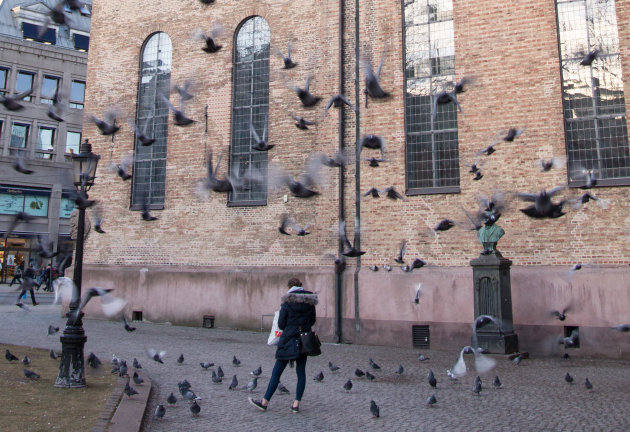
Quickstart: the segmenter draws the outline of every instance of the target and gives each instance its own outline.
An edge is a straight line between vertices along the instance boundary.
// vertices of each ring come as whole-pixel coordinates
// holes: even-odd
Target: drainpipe
[[[345,269],[345,262],[342,255],[345,246],[341,238],[338,235],[338,257],[340,262],[335,264],[335,321],[334,338],[336,343],[342,343],[342,315],[343,311],[342,302],[343,280],[343,273]],[[345,0],[339,0],[339,92],[343,95],[344,83],[344,55],[343,42],[345,11]],[[345,218],[345,195],[344,193],[345,181],[344,163],[339,168],[338,205],[338,223],[341,224]],[[338,149],[341,155],[345,147],[344,142],[345,125],[344,120],[344,109],[338,109],[339,119]]]
[[[361,209],[360,204],[361,200],[360,177],[360,153],[358,144],[360,141],[360,104],[359,67],[359,57],[360,53],[359,48],[359,0],[355,0],[355,94],[355,147],[356,151],[355,164],[355,222],[360,228],[361,214]],[[361,268],[361,257],[358,256],[354,276],[354,299],[355,321],[355,331],[360,333],[359,296],[359,272]],[[354,246],[357,250],[361,250],[360,234],[360,230],[357,230],[358,233]]]

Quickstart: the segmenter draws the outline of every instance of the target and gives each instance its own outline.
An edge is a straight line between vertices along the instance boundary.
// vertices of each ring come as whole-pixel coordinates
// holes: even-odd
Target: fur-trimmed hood
[[[284,294],[281,298],[281,303],[302,303],[311,304],[315,307],[318,303],[318,298],[317,294],[305,290],[303,291],[296,291]]]

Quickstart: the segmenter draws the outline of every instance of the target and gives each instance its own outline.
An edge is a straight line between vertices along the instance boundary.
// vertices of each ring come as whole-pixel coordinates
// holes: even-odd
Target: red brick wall
[[[105,227],[109,234],[90,237],[86,252],[87,263],[170,264],[226,266],[327,266],[331,263],[320,256],[336,250],[337,170],[331,170],[330,186],[316,199],[282,201],[282,194],[270,194],[267,207],[228,208],[226,195],[213,194],[209,201],[200,201],[191,193],[197,180],[205,175],[204,143],[226,161],[230,142],[232,42],[237,25],[251,15],[262,15],[270,25],[272,46],[285,50],[288,40],[293,41],[295,58],[299,66],[285,74],[277,57],[271,59],[269,141],[277,146],[269,153],[270,160],[286,165],[296,175],[311,151],[336,152],[338,117],[335,109],[313,130],[304,132],[294,128],[290,112],[306,113],[286,82],[302,83],[307,73],[314,73],[311,90],[326,99],[338,91],[338,1],[272,1],[222,1],[206,8],[197,2],[130,2],[106,0],[94,4],[85,113],[99,115],[107,106],[119,105],[128,117],[134,117],[140,49],[144,40],[155,31],[166,31],[173,43],[172,84],[194,76],[201,88],[188,113],[199,122],[188,128],[169,127],[165,210],[153,212],[161,219],[152,223],[141,222],[138,212],[129,212],[130,185],[104,170],[110,158],[111,140],[98,135],[93,125],[85,121],[84,134],[103,157],[92,196],[107,203]],[[465,266],[481,250],[473,233],[456,228],[436,236],[429,231],[441,218],[464,219],[461,207],[475,211],[477,194],[496,190],[533,192],[566,183],[566,171],[539,172],[536,160],[565,154],[557,37],[554,2],[537,0],[527,2],[454,0],[454,18],[457,77],[472,76],[477,82],[459,99],[465,112],[458,116],[461,194],[410,196],[404,202],[366,199],[361,201],[363,264],[392,263],[401,239],[408,239],[408,258],[421,257],[438,266]],[[498,248],[517,265],[558,265],[594,261],[607,264],[625,264],[630,261],[628,251],[628,187],[595,189],[595,194],[612,202],[606,212],[592,203],[557,220],[540,222],[528,218],[517,210],[526,205],[515,200],[499,222],[507,233]],[[370,47],[376,62],[385,44],[391,46],[382,71],[382,85],[394,95],[386,101],[372,101],[365,110],[361,93],[361,133],[378,133],[387,140],[387,162],[375,170],[361,164],[361,188],[394,186],[401,192],[405,190],[404,151],[404,100],[401,1],[361,1],[359,47]],[[486,162],[484,179],[473,183],[465,165],[476,151],[488,145],[498,131],[513,126],[527,129],[514,143],[502,143]],[[354,1],[347,1],[345,26],[346,95],[354,102]],[[224,24],[223,50],[213,55],[205,54],[190,36],[195,27],[207,30],[216,19]],[[630,35],[628,1],[616,2],[625,84],[630,74],[627,49]],[[312,235],[301,238],[280,236],[276,229],[282,212],[294,214],[300,223],[313,222]],[[354,217],[355,167],[346,169],[346,216],[350,235]],[[133,135],[125,123],[111,149],[114,161],[133,149]],[[346,142],[350,150],[354,149],[354,113],[347,111]],[[208,136],[204,136],[203,105],[208,104]],[[319,115],[325,101],[308,117]]]

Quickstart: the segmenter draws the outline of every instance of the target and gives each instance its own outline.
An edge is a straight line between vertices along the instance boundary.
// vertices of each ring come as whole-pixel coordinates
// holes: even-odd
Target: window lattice
[[[458,136],[457,125],[457,109],[454,103],[437,105],[437,112],[433,113],[435,95],[443,91],[452,91],[455,78],[455,56],[452,0],[405,0],[404,5],[404,35],[406,140],[406,177],[408,194],[421,193],[452,192],[458,190],[459,183]]]
[[[143,146],[137,139],[135,146],[135,157],[133,174],[132,203],[132,208],[140,208],[147,198],[152,208],[163,208],[165,195],[165,182],[169,109],[167,105],[160,97],[160,93],[169,99],[172,46],[169,36],[164,33],[156,33],[149,38],[145,44],[142,54],[136,123],[141,130],[147,125],[147,135],[156,139],[151,146]]]
[[[266,174],[267,168],[267,153],[251,149],[255,144],[250,131],[250,121],[261,138],[267,120],[269,103],[269,55],[270,33],[267,22],[262,17],[253,17],[244,22],[239,29],[235,39],[233,103],[232,118],[232,135],[230,153],[230,170],[233,174],[237,170],[241,173],[245,173],[251,168]],[[265,182],[252,183],[250,188],[230,194],[230,203],[243,204],[266,204],[267,194],[267,186]]]
[[[569,182],[575,184],[583,183],[585,171],[591,172],[597,178],[604,180],[603,184],[619,183],[619,179],[630,179],[630,161],[628,147],[628,138],[616,13],[614,0],[556,0],[562,74],[563,107],[565,124],[565,136],[568,164]],[[580,65],[586,54],[595,50],[599,51],[595,60],[589,65]]]

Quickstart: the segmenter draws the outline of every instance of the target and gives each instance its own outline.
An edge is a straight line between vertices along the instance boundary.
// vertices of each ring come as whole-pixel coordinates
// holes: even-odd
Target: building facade
[[[106,205],[106,234],[91,236],[86,246],[85,283],[116,288],[146,320],[200,325],[204,315],[214,315],[218,326],[258,329],[263,315],[274,313],[288,278],[298,275],[309,289],[319,292],[318,325],[326,339],[411,346],[414,325],[428,326],[431,348],[468,344],[474,315],[471,261],[482,249],[464,211],[475,216],[484,197],[501,197],[504,204],[498,224],[506,231],[497,248],[511,261],[513,317],[522,350],[552,354],[559,347],[554,341],[571,327],[579,327],[582,353],[628,356],[628,343],[609,327],[630,321],[627,278],[630,264],[627,202],[630,184],[625,92],[629,76],[630,1],[559,0],[518,3],[438,0],[346,1],[285,1],[192,3],[185,8],[173,0],[154,4],[108,0],[94,5],[85,110],[99,115],[114,106],[156,137],[154,146],[143,146],[132,128],[122,128],[112,140],[90,125],[84,130],[98,153],[117,164],[126,154],[135,154],[132,182],[101,171],[91,195]],[[332,156],[341,150],[351,161],[342,168],[322,168],[316,197],[300,199],[286,187],[286,172],[297,179],[317,153]],[[219,177],[260,172],[258,180],[229,194],[213,192],[200,197],[198,184],[207,176],[210,151]],[[552,197],[565,214],[535,219],[518,210],[531,206],[527,196],[560,187]],[[343,221],[349,241],[366,254],[339,265],[333,259],[350,246],[339,239],[339,221]],[[311,234],[284,236],[277,231],[283,214],[288,214]],[[365,92],[369,63],[387,96],[379,99]],[[311,93],[323,99],[313,107],[303,106],[294,89],[309,81]],[[395,260],[404,241],[407,264],[420,257],[428,265],[406,273]],[[384,152],[366,147],[357,152],[357,145],[367,134],[383,137]],[[393,186],[404,199],[364,196],[371,187],[382,190]],[[195,122],[185,127],[175,125],[167,100]],[[325,108],[335,94],[344,94],[353,106]],[[221,49],[213,53],[195,34],[212,34]],[[183,102],[174,87],[188,81],[194,98]],[[285,69],[277,50],[286,54],[289,44],[296,67]],[[275,146],[268,151],[256,151],[253,132]],[[297,129],[292,114],[318,122],[305,130]],[[158,220],[147,222],[135,211],[147,206]],[[565,322],[554,319],[551,310],[571,309]],[[456,222],[449,231],[434,229],[444,218]],[[597,200],[581,203],[584,185]],[[543,160],[556,162],[552,169],[540,169]],[[413,301],[419,282],[423,285],[418,304]],[[375,168],[367,158],[382,159]],[[580,262],[583,270],[569,271]]]
[[[40,237],[53,242],[53,248],[73,250],[70,238],[69,218],[75,206],[69,195],[73,191],[71,154],[77,151],[81,142],[90,24],[88,13],[92,2],[87,2],[83,15],[78,11],[66,11],[67,24],[61,25],[49,21],[49,12],[60,2],[51,0],[33,1],[6,0],[0,3],[0,93],[8,95],[18,94],[30,89],[34,90],[22,101],[23,109],[12,111],[0,105],[0,233],[2,237],[2,281],[11,281],[16,266],[31,263],[38,269],[44,264],[38,254]],[[6,236],[16,213],[23,211],[32,216],[32,221],[17,225],[12,233]],[[23,174],[12,168],[18,155],[33,174]],[[56,113],[64,120],[60,121],[48,115],[56,97],[59,101]],[[53,260],[53,266],[60,264]]]

